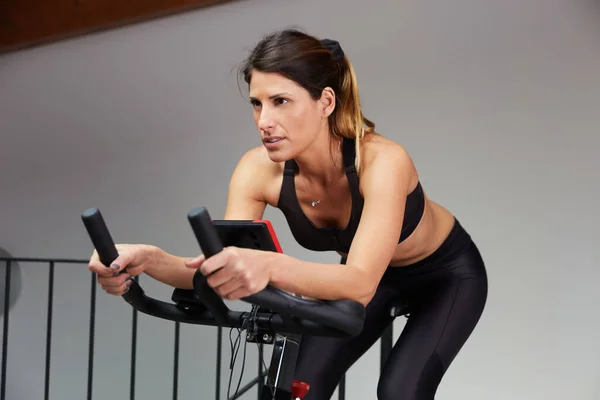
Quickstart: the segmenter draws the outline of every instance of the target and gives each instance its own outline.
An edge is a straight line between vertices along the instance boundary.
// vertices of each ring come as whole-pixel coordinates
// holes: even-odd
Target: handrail
[[[54,289],[54,272],[57,264],[89,264],[89,259],[62,258],[14,257],[0,257],[0,267],[4,262],[6,266],[5,277],[5,283],[4,292],[5,299],[3,317],[3,327],[4,331],[2,347],[2,357],[0,391],[0,400],[7,400],[6,392],[7,386],[6,373],[8,364],[7,355],[8,344],[10,335],[9,326],[10,314],[9,303],[11,284],[11,271],[10,264],[15,263],[35,263],[48,265],[48,282],[46,328],[45,381],[44,394],[44,400],[49,399],[49,385],[52,332]],[[94,345],[96,310],[97,283],[95,274],[90,272],[90,302],[89,327],[87,400],[92,400],[93,387]],[[132,309],[132,324],[130,374],[130,399],[135,400],[135,389],[137,346],[137,311]],[[240,389],[235,397],[227,400],[233,400],[241,396],[256,385],[259,400],[266,371],[263,371],[263,349],[262,344],[259,348],[258,376]],[[178,370],[179,364],[180,322],[173,322],[175,331],[173,378],[173,400],[178,400]],[[218,333],[217,338],[216,381],[217,389],[216,400],[220,400],[222,344],[223,328],[217,327]],[[391,325],[381,337],[381,366],[387,358],[391,349],[393,333]],[[345,400],[345,377],[342,377],[339,387],[339,400]],[[140,277],[135,277],[137,282]]]

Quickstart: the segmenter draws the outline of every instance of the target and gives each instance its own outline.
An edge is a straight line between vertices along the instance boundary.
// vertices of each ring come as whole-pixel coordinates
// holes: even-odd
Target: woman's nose
[[[263,130],[267,130],[272,129],[275,125],[275,121],[269,114],[264,112],[264,110],[263,110],[260,115],[258,119],[258,125],[259,129]]]

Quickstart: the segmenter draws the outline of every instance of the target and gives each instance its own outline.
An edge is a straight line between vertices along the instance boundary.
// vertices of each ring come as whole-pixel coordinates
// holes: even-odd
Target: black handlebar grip
[[[193,231],[206,258],[209,258],[223,250],[223,246],[217,231],[212,224],[212,220],[206,208],[204,207],[200,207],[192,210],[188,213],[188,219],[191,225]]]
[[[101,263],[109,268],[111,264],[119,255],[107,226],[100,211],[95,208],[89,208],[82,213],[81,217],[89,235],[93,245],[98,253]],[[131,303],[144,295],[143,290],[135,280],[132,280],[130,288],[123,296],[127,302]]]
[[[210,215],[205,207],[200,207],[192,210],[188,213],[188,220],[205,257],[208,258],[222,251],[223,246],[217,231],[214,227]],[[230,311],[222,299],[207,283],[207,277],[202,274],[200,270],[197,270],[193,279],[194,288],[200,298],[220,325],[226,325]]]
[[[97,251],[102,264],[108,267],[119,255],[112,238],[101,213],[97,208],[89,208],[83,212],[81,217],[90,237],[94,247]]]

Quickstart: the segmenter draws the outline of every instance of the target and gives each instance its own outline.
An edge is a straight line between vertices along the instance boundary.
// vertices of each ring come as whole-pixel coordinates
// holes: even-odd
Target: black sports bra
[[[352,198],[351,216],[348,224],[345,228],[337,227],[330,227],[320,228],[315,226],[302,210],[298,201],[295,188],[295,177],[298,168],[295,160],[288,160],[285,164],[283,181],[277,207],[282,211],[297,242],[305,248],[316,251],[336,251],[347,254],[358,226],[364,204],[364,200],[360,194],[358,177],[355,168],[355,143],[353,139],[343,139],[343,158],[346,175],[348,180]],[[424,195],[420,181],[414,190],[407,196],[402,229],[399,243],[406,239],[416,228],[421,219],[424,209]]]

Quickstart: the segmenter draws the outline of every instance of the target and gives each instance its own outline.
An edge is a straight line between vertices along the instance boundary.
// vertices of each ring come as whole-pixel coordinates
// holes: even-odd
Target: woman
[[[311,389],[306,400],[329,399],[345,371],[376,341],[393,319],[387,313],[391,301],[402,300],[411,310],[406,326],[388,358],[377,388],[377,399],[432,399],[445,372],[472,332],[483,311],[487,296],[487,278],[484,263],[469,235],[450,212],[428,198],[421,186],[415,166],[404,148],[374,131],[374,124],[362,115],[353,67],[336,41],[318,39],[295,30],[284,30],[267,36],[258,43],[244,63],[241,73],[249,86],[249,97],[263,145],[247,152],[241,159],[231,178],[225,219],[260,220],[267,204],[278,208],[284,213],[294,237],[303,246],[314,251],[336,251],[343,256],[340,265],[305,262],[283,254],[231,247],[208,259],[178,257],[150,245],[117,245],[120,254],[112,266],[113,274],[93,254],[90,264],[104,290],[112,295],[121,295],[127,290],[129,277],[144,273],[174,287],[192,289],[192,275],[198,269],[209,276],[208,283],[224,298],[234,300],[256,293],[269,284],[303,296],[321,299],[352,299],[366,305],[365,328],[359,336],[349,339],[314,337],[303,338],[295,378],[310,383]]]

